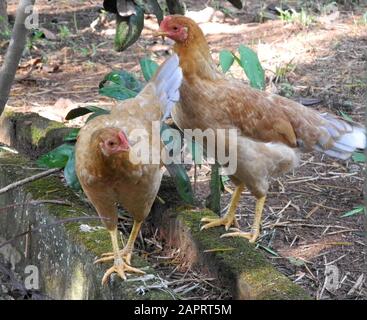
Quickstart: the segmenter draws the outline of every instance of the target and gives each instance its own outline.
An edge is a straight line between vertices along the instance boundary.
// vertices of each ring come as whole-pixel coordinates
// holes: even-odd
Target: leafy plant
[[[152,60],[147,58],[144,58],[140,60],[140,66],[145,80],[148,81],[151,79],[156,72],[158,68],[159,67],[157,63]]]
[[[48,153],[40,157],[37,162],[41,166],[52,168],[64,168],[64,176],[67,183],[70,187],[76,190],[80,190],[80,184],[76,175],[75,170],[75,148],[74,143],[67,142],[67,143],[61,145],[55,149]]]
[[[71,32],[67,26],[63,25],[62,25],[58,27],[59,31],[59,35],[62,40],[64,40],[70,37],[71,36]]]
[[[275,71],[275,77],[274,82],[277,83],[281,81],[287,81],[287,75],[295,70],[296,66],[296,65],[291,63],[293,59],[287,63],[283,65],[277,65]]]
[[[222,50],[219,55],[220,66],[221,66],[223,72],[226,73],[230,68],[234,62],[235,59],[233,53],[227,50]]]
[[[228,71],[235,61],[241,66],[250,82],[251,86],[258,89],[263,90],[265,89],[265,73],[258,58],[257,54],[253,50],[248,47],[244,45],[240,45],[238,51],[240,56],[239,57],[235,54],[227,50],[222,50],[219,55],[220,65],[224,74]]]
[[[99,89],[99,93],[102,95],[119,100],[123,100],[134,97],[143,89],[143,85],[140,81],[135,78],[135,76],[128,72],[124,71],[113,71],[107,74],[100,84]]]
[[[290,23],[297,23],[305,27],[309,26],[315,22],[315,17],[314,17],[307,12],[303,7],[300,12],[296,12],[294,9],[286,10],[282,10],[282,9],[278,7],[276,8],[280,15],[280,19],[283,21]]]
[[[26,48],[30,51],[31,50],[35,47],[36,43],[38,43],[43,37],[44,39],[44,32],[36,29],[33,29],[32,32],[27,40]]]

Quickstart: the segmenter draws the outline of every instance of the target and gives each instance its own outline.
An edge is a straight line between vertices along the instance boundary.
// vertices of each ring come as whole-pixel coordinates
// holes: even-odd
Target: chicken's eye
[[[178,31],[179,28],[176,26],[174,26],[173,29],[174,31]]]
[[[110,147],[114,147],[115,146],[115,142],[111,141],[110,141],[106,144]]]

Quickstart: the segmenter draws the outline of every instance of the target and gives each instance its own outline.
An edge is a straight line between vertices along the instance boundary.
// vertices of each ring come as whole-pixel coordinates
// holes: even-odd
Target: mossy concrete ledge
[[[143,279],[132,276],[125,282],[113,275],[109,285],[101,286],[101,279],[110,264],[93,264],[94,259],[103,253],[111,251],[111,245],[109,235],[101,225],[99,219],[74,221],[72,223],[56,224],[45,227],[59,220],[81,217],[96,216],[95,212],[81,201],[72,191],[63,185],[59,177],[50,176],[40,180],[32,182],[21,187],[0,195],[0,244],[27,230],[40,228],[39,232],[34,232],[24,237],[20,237],[0,249],[0,253],[25,280],[31,275],[36,276],[33,269],[26,266],[35,266],[38,271],[39,287],[40,291],[54,299],[172,299],[170,294],[159,289],[149,290],[143,290],[146,285],[156,285],[160,280],[154,275],[154,271],[148,266],[146,261],[133,254],[132,265],[142,268],[149,276]],[[0,188],[38,172],[33,163],[21,157],[0,150]],[[45,203],[45,200],[62,200],[68,204]],[[83,231],[80,225],[85,225],[89,231]],[[39,200],[38,204],[30,204],[35,200]],[[32,276],[31,283],[35,283]]]
[[[160,236],[166,240],[167,244],[181,249],[184,261],[189,264],[201,267],[208,274],[219,279],[223,286],[230,291],[234,299],[247,300],[307,300],[311,298],[303,289],[278,271],[267,261],[263,254],[245,239],[235,238],[219,238],[225,232],[223,228],[216,228],[200,231],[200,221],[204,216],[217,217],[212,211],[208,210],[180,207],[167,212],[163,215],[157,210],[152,213],[152,223],[160,227]]]
[[[62,123],[47,119],[35,113],[21,113],[15,112],[16,108],[10,108],[8,106],[0,117],[0,142],[12,147],[31,158],[36,158],[40,155],[47,152],[63,143],[63,138],[73,129],[65,127]]]

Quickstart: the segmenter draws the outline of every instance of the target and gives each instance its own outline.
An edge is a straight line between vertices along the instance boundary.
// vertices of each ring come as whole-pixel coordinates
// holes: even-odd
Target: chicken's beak
[[[168,34],[167,32],[162,30],[163,29],[159,29],[153,33],[154,38],[155,37],[159,37],[161,36],[164,41],[164,39],[165,37],[169,35]]]

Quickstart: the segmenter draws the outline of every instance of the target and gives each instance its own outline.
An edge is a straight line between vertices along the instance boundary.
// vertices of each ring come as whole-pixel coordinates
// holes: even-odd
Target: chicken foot
[[[236,188],[232,196],[230,204],[228,209],[226,213],[223,217],[219,218],[213,218],[205,217],[201,219],[201,222],[205,222],[208,223],[204,225],[200,228],[202,230],[223,225],[224,225],[226,230],[228,230],[231,226],[233,224],[237,227],[239,227],[235,214],[236,210],[241,194],[244,189],[244,184],[239,184]]]
[[[262,217],[263,210],[266,198],[266,196],[263,196],[257,200],[256,205],[254,221],[253,223],[251,232],[244,232],[237,229],[230,228],[232,229],[230,230],[235,230],[235,232],[232,232],[221,235],[221,238],[228,237],[240,237],[248,239],[250,243],[254,243],[257,239],[260,234],[260,229]]]
[[[134,220],[133,228],[132,229],[127,243],[123,249],[119,251],[120,255],[124,258],[127,264],[131,265],[131,259],[132,253],[134,246],[134,244],[139,233],[142,223],[143,222],[138,222]],[[114,253],[112,251],[101,255],[103,257],[99,259],[95,262],[106,262],[110,261],[114,259]]]
[[[118,243],[118,231],[116,227],[114,230],[109,230],[111,237],[113,249],[113,255],[114,265],[106,271],[102,279],[102,285],[104,285],[108,280],[111,274],[115,272],[124,280],[126,280],[126,273],[132,273],[145,274],[145,272],[139,269],[132,267],[125,262],[121,254]],[[98,263],[108,261],[112,259],[105,260],[105,258],[102,258],[95,261],[94,263]]]

